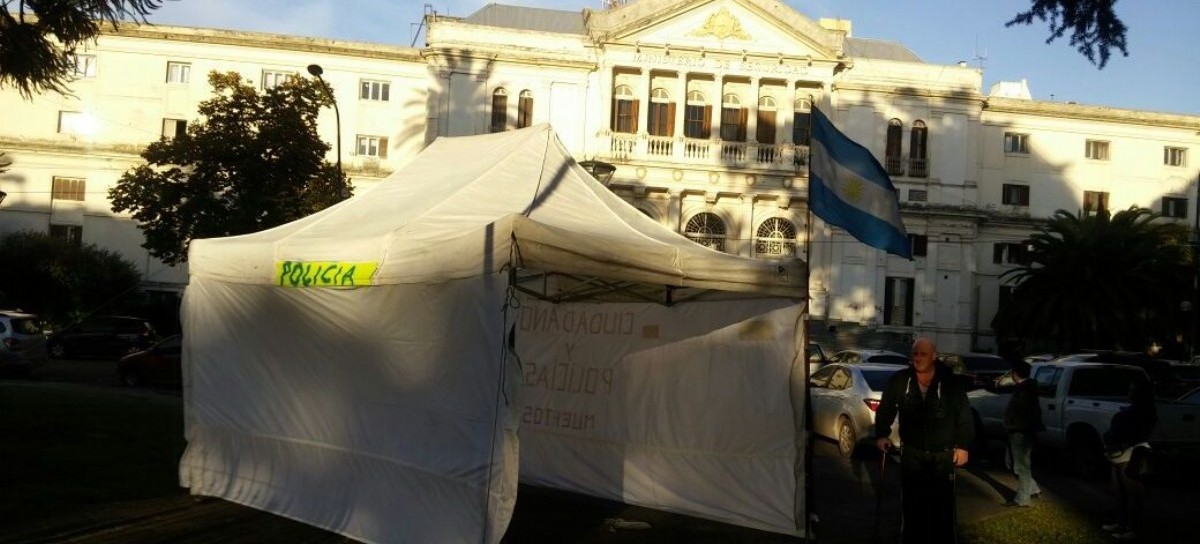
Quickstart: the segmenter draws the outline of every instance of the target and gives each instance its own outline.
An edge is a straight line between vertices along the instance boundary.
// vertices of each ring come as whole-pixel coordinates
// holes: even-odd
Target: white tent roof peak
[[[476,136],[439,138],[409,163],[374,188],[316,214],[276,228],[242,236],[194,241],[190,251],[190,273],[236,283],[278,284],[277,262],[327,262],[374,263],[377,267],[372,284],[440,281],[496,272],[509,265],[543,271],[662,285],[763,293],[801,298],[806,297],[804,264],[799,260],[763,261],[726,254],[695,244],[624,202],[582,169],[565,149],[547,123],[524,129]]]

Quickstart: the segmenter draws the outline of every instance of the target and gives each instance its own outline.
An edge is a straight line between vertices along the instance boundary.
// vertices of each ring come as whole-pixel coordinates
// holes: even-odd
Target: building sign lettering
[[[370,285],[379,264],[375,262],[294,261],[277,261],[275,268],[276,285],[284,287],[306,288],[311,287],[354,287]]]
[[[809,73],[808,67],[791,64],[765,61],[745,61],[713,59],[696,56],[638,53],[635,57],[635,62],[642,65],[648,65],[701,70],[716,72],[736,72],[772,75],[801,75]]]

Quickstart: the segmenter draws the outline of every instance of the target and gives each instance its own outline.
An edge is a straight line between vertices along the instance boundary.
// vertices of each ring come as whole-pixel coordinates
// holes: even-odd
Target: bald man
[[[974,426],[965,389],[946,366],[935,364],[936,347],[932,340],[920,336],[913,342],[911,366],[893,374],[884,390],[876,415],[875,432],[878,448],[885,453],[893,446],[889,438],[893,421],[899,416],[899,434],[902,442],[901,457],[903,518],[902,543],[954,543],[957,538],[954,487],[954,467],[966,465],[968,458],[967,447],[974,438]]]

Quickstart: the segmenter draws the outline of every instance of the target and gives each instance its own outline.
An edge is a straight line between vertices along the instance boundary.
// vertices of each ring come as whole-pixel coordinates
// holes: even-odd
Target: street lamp
[[[321,84],[322,88],[326,95],[331,101],[335,112],[336,132],[337,171],[339,182],[344,183],[342,167],[341,139],[340,114],[336,100],[334,97],[331,89],[327,82],[322,78],[323,70],[321,66],[317,64],[309,64],[307,68],[308,73],[315,77]],[[343,187],[343,197],[346,191]]]
[[[608,185],[614,175],[616,168],[614,165],[601,161],[593,160],[580,161],[578,164],[586,170],[593,177],[604,185]]]

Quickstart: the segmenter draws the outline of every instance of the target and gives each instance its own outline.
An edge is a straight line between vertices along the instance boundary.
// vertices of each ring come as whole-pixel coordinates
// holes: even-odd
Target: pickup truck
[[[1134,381],[1148,381],[1149,377],[1143,369],[1133,366],[1081,361],[1077,362],[1037,363],[1032,365],[1031,378],[1037,381],[1045,430],[1038,435],[1038,445],[1067,451],[1075,468],[1083,475],[1098,475],[1104,471],[1107,463],[1103,456],[1103,438],[1115,413],[1128,404],[1129,384]],[[1168,400],[1159,400],[1156,405],[1159,422],[1149,442],[1157,451],[1172,452],[1200,449],[1200,406]],[[985,390],[971,391],[968,396],[976,422],[977,435],[982,440],[992,437],[1003,438],[1005,434],[1003,423],[1006,408],[1015,384],[1010,372],[1001,376]]]

